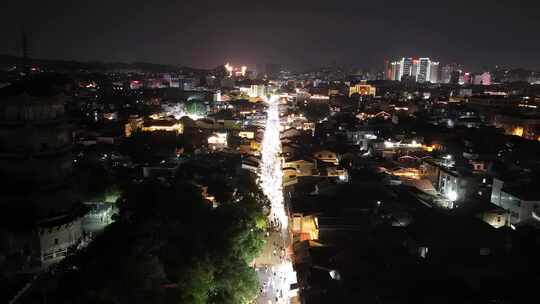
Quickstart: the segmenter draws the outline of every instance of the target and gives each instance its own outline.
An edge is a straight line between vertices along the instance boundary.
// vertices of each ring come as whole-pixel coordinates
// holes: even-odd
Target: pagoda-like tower
[[[13,271],[32,271],[54,263],[65,257],[69,249],[79,241],[82,233],[81,222],[81,205],[74,196],[70,186],[69,179],[73,161],[71,152],[72,142],[70,127],[67,123],[64,112],[65,95],[55,88],[50,81],[32,80],[0,89],[0,177],[2,181],[0,192],[0,270]]]

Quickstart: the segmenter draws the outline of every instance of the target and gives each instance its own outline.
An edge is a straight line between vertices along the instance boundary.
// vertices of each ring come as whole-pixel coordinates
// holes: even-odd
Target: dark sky
[[[52,0],[48,1],[2,0],[0,6],[0,54],[16,54],[20,52],[20,28],[24,24],[30,39],[32,56],[38,58],[113,61],[142,61],[178,64],[200,67],[212,67],[227,61],[248,64],[275,62],[295,67],[319,66],[334,63],[370,67],[381,67],[383,59],[404,56],[429,56],[442,62],[460,62],[472,70],[497,64],[535,68],[540,68],[540,0],[405,1],[375,0],[280,1],[190,0],[165,1],[137,0],[124,1],[120,0]]]

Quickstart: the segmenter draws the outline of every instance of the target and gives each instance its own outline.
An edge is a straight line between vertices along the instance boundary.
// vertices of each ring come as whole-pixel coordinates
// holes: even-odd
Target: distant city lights
[[[242,76],[242,77],[246,76],[247,68],[246,66],[236,67],[235,67],[228,63],[227,62],[224,66],[228,74],[227,76],[231,77],[235,76],[237,77]]]

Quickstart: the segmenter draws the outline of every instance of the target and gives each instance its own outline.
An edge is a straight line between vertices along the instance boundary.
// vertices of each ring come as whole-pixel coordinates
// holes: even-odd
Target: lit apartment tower
[[[439,62],[431,62],[430,67],[429,77],[429,81],[432,83],[439,83]]]
[[[463,82],[463,78],[462,71],[460,70],[456,70],[451,73],[450,82],[448,82],[455,85],[461,83],[459,82]]]
[[[473,79],[470,73],[469,72],[464,72],[460,78],[459,84],[471,84]]]
[[[484,85],[491,85],[492,81],[492,77],[490,72],[483,72],[481,80],[482,78],[481,84]]]
[[[71,151],[72,143],[70,126],[66,122],[64,111],[65,96],[59,90],[55,90],[51,79],[29,80],[0,89],[0,169],[0,177],[2,181],[0,195],[0,205],[2,209],[0,224],[0,271],[13,272],[38,270],[60,260],[67,255],[68,249],[80,240],[82,233],[81,221],[82,207],[74,195],[68,183],[73,162]]]
[[[401,65],[401,61],[391,62],[391,80],[398,81],[400,80]]]
[[[420,58],[418,61],[418,67],[416,77],[417,82],[422,83],[423,83],[430,80],[431,64],[431,60],[428,58]]]
[[[451,83],[453,79],[455,84],[459,83],[455,80],[460,78],[459,77],[462,71],[459,71],[459,66],[455,63],[451,63],[453,64],[448,64],[442,67],[440,81],[442,83]]]
[[[413,63],[411,71],[411,77],[416,80],[418,76],[420,65],[420,61],[417,59],[413,59]]]
[[[399,75],[398,80],[401,80],[403,76],[411,76],[413,73],[413,59],[411,58],[402,58],[401,62],[400,63],[400,71]]]
[[[473,83],[476,85],[491,85],[491,74],[488,72],[484,72],[484,73],[477,75],[474,76],[474,78]]]
[[[393,80],[392,74],[392,70],[391,65],[388,59],[385,59],[384,62],[384,67],[385,79],[388,80]]]
[[[441,80],[440,78],[441,83],[450,83],[450,81],[451,75],[453,70],[451,65],[446,65],[442,67],[441,74]]]
[[[403,58],[399,61],[395,61],[391,63],[391,68],[390,79],[400,81],[405,76],[409,77],[421,83],[426,82],[438,83],[439,79],[439,62],[434,62],[429,58],[425,57],[417,59],[409,58]]]

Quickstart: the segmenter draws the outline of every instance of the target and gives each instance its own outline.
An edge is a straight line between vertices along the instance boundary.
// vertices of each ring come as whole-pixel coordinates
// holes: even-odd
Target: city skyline
[[[352,303],[402,304],[417,303],[528,303],[540,281],[540,44],[535,38],[540,4],[527,0],[514,3],[498,1],[371,1],[195,0],[150,2],[138,0],[50,1],[21,0],[0,4],[0,130],[0,207],[0,302],[14,304],[36,303],[291,304]]]
[[[475,70],[497,65],[537,69],[540,65],[540,59],[536,55],[540,43],[531,39],[533,30],[540,24],[534,14],[539,5],[531,1],[522,1],[519,6],[481,1],[465,6],[458,0],[451,3],[436,3],[421,1],[411,5],[390,1],[358,4],[353,1],[330,2],[314,1],[289,4],[279,1],[271,3],[236,1],[226,4],[203,1],[183,1],[179,3],[165,3],[158,6],[136,1],[96,2],[75,5],[66,1],[44,4],[33,1],[3,4],[2,11],[11,13],[0,21],[0,36],[3,41],[0,54],[21,54],[20,31],[23,26],[28,33],[31,55],[36,58],[65,59],[81,61],[128,62],[140,61],[190,66],[200,68],[211,68],[228,61],[250,64],[275,62],[296,68],[305,68],[331,64],[379,67],[384,59],[422,56],[436,58],[443,63],[458,62]],[[417,15],[423,18],[401,18]]]

